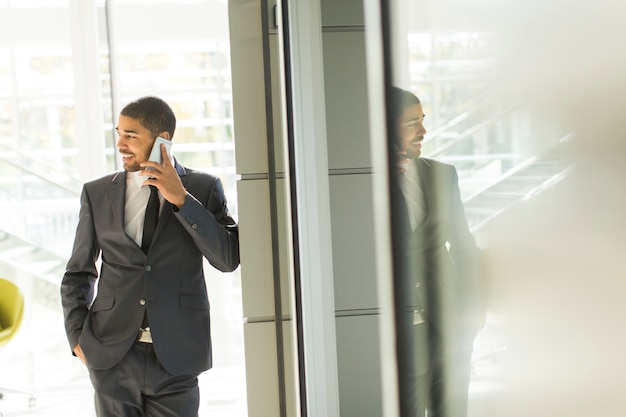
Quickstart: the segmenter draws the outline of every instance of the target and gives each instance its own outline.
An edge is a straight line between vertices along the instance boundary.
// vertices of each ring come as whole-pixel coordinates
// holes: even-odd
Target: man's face
[[[421,152],[421,142],[426,134],[426,130],[423,125],[424,115],[421,104],[415,104],[415,105],[405,108],[401,116],[397,118],[396,125],[396,129],[399,149],[406,152],[407,157],[412,158],[419,156]]]
[[[120,115],[116,129],[118,135],[117,144],[118,150],[122,156],[123,168],[127,171],[137,171],[141,170],[140,164],[148,160],[151,149],[156,139],[149,130],[142,126],[139,120],[131,118],[126,116]]]

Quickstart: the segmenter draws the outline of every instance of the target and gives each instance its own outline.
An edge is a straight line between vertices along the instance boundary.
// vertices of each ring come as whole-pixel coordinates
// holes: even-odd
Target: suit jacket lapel
[[[435,196],[432,194],[437,191],[435,190],[432,182],[433,178],[432,172],[430,172],[431,167],[427,161],[420,157],[417,157],[416,163],[418,179],[422,188],[424,208],[425,214],[422,223],[426,222],[431,215],[431,211],[433,208],[433,204]]]
[[[115,226],[121,230],[124,234],[125,206],[126,174],[126,171],[120,171],[113,177],[112,184],[109,190],[109,194],[111,203],[111,208],[115,222]]]
[[[115,227],[127,238],[130,244],[141,250],[141,249],[136,243],[134,239],[125,232],[125,209],[127,171],[119,171],[114,177],[112,181],[113,183],[110,188],[109,192],[111,203],[111,209],[113,213]]]
[[[140,251],[141,249],[136,243],[133,238],[127,235],[124,228],[125,214],[126,183],[127,175],[126,171],[120,171],[113,178],[111,187],[109,189],[109,193],[115,225]],[[166,226],[172,215],[173,208],[171,203],[164,201],[153,239],[156,239]],[[183,184],[184,187],[186,183],[186,169],[174,159],[174,165]]]

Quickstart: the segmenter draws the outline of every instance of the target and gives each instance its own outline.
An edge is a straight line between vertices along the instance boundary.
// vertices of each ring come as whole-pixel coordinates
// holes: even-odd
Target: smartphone
[[[156,162],[162,165],[163,163],[161,155],[161,151],[160,146],[161,143],[165,145],[168,156],[171,156],[171,150],[172,142],[164,138],[158,136],[155,141],[152,148],[150,153],[149,160]],[[136,175],[135,180],[140,188],[149,177],[147,176],[142,176]],[[146,169],[152,169],[147,167]]]
[[[172,143],[171,141],[159,136],[157,136],[152,148],[149,158],[150,161],[156,162],[162,165],[163,163],[161,155],[161,149],[160,144],[164,144],[166,146],[166,150],[169,157],[171,154],[171,147]]]

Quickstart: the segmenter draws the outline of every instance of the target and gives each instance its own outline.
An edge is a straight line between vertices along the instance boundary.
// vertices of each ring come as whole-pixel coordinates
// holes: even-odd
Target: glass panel
[[[92,388],[86,370],[70,353],[64,332],[58,286],[73,242],[79,205],[78,196],[83,179],[78,178],[80,158],[94,159],[95,155],[79,155],[78,146],[99,137],[95,134],[85,136],[76,131],[75,66],[70,28],[70,1],[0,0],[0,14],[5,25],[0,35],[0,244],[0,275],[18,283],[26,298],[25,317],[20,331],[2,350],[0,361],[0,387],[16,389],[0,399],[0,414],[23,413],[49,415],[87,416],[93,408]],[[122,105],[142,95],[158,95],[169,101],[178,117],[178,127],[173,152],[182,163],[192,168],[209,172],[222,178],[231,214],[237,215],[232,124],[230,74],[226,3],[222,1],[149,1],[137,6],[136,2],[119,0],[114,5],[113,25],[118,53],[114,60],[121,96],[116,98]],[[207,263],[205,268],[212,307],[214,369],[201,376],[201,415],[244,415],[246,410],[239,271],[224,276]],[[98,59],[103,97],[92,105],[103,107],[107,166],[112,171],[119,166],[113,131],[118,109],[113,109],[110,60],[106,28],[100,26]],[[98,2],[99,22],[105,23],[104,0]],[[155,27],[153,22],[167,22],[167,30]]]
[[[86,373],[71,356],[64,335],[58,286],[72,242],[77,218],[78,191],[77,140],[75,129],[74,69],[72,61],[68,1],[16,1],[1,2],[0,15],[3,19],[3,30],[0,36],[0,232],[0,276],[17,283],[25,299],[25,310],[21,328],[1,349],[0,364],[0,391],[3,395],[0,401],[0,414],[6,415],[38,412],[37,406],[49,408],[60,403],[70,403],[67,415],[88,409],[81,399],[91,394],[87,390],[75,386],[76,381],[86,381]]]
[[[625,245],[613,230],[623,227],[622,212],[625,202],[618,183],[625,175],[624,119],[613,115],[625,106],[624,61],[619,54],[625,6],[608,0],[590,5],[581,1],[539,3],[507,2],[506,8],[496,2],[410,1],[380,2],[391,12],[385,26],[389,35],[391,86],[387,86],[390,163],[395,263],[395,289],[402,416],[447,415],[462,416],[587,415],[601,397],[604,410],[616,415],[625,412],[617,382],[626,365],[622,354],[626,339],[615,332],[626,307],[613,294],[624,289],[624,265],[617,260]],[[602,355],[602,365],[593,360]]]
[[[119,107],[144,95],[158,96],[169,103],[177,117],[177,126],[173,141],[172,153],[183,165],[218,176],[223,183],[231,214],[237,219],[237,203],[232,110],[228,23],[226,2],[212,0],[180,2],[176,0],[143,2],[135,0],[116,0],[113,6],[112,33],[117,54],[113,70],[116,75]],[[213,341],[213,368],[200,376],[201,404],[200,415],[213,415],[218,408],[223,415],[239,416],[246,413],[246,399],[241,291],[239,270],[226,275],[206,263],[205,272],[211,305],[211,318]],[[106,59],[102,57],[102,66],[108,65]],[[112,123],[117,123],[117,114],[112,119]],[[114,126],[108,125],[104,130],[110,130]]]
[[[0,144],[3,150],[0,156],[0,165],[5,183],[10,184],[10,188],[3,189],[2,199],[7,202],[0,220],[0,228],[12,238],[43,251],[64,256],[69,249],[67,243],[73,233],[75,216],[65,214],[65,210],[73,213],[79,188],[76,173],[77,156],[74,123],[74,82],[68,26],[63,18],[67,16],[67,2],[48,2],[45,7],[37,7],[36,2],[15,2],[2,7],[2,13],[14,27],[9,27],[16,38],[0,38]],[[59,17],[58,25],[53,28],[30,29],[29,36],[37,41],[20,43],[15,41],[20,34],[19,28],[28,27],[28,19],[38,19],[47,13]],[[51,209],[43,210],[42,203]]]

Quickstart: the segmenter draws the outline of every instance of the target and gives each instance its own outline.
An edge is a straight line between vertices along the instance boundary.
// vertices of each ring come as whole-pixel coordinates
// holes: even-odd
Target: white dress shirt
[[[416,160],[411,159],[406,166],[406,173],[399,178],[400,186],[406,202],[409,214],[409,220],[411,225],[412,231],[416,229],[419,224],[425,219],[425,205],[423,191],[419,179],[417,169]]]
[[[127,172],[125,200],[125,212],[124,229],[127,235],[130,237],[141,247],[142,243],[143,227],[146,207],[150,196],[150,190],[149,186],[141,186],[138,178],[144,178],[137,175],[140,171],[134,172]],[[160,203],[162,207],[163,197],[159,192]]]

